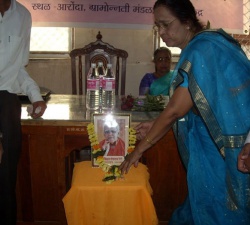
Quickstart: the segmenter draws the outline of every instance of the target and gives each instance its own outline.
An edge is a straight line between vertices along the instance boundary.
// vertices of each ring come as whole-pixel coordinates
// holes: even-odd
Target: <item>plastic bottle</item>
[[[98,65],[97,70],[98,76],[105,76],[105,69],[103,65],[103,62],[98,62]]]
[[[92,63],[87,76],[87,88],[86,101],[86,105],[87,109],[91,110],[95,110],[99,109],[99,79],[95,63]]]
[[[102,111],[103,103],[103,89],[104,77],[106,72],[102,62],[98,62],[97,72],[99,77],[99,111]]]
[[[113,109],[115,106],[115,78],[114,74],[112,70],[112,64],[107,64],[107,68],[105,76],[103,82],[103,109]]]

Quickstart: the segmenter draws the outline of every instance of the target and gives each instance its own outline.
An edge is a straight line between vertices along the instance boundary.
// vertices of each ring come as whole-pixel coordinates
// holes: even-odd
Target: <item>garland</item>
[[[105,163],[103,155],[105,153],[101,148],[98,141],[97,135],[94,128],[94,124],[90,122],[87,127],[88,135],[92,150],[92,158],[97,160],[96,161],[96,162],[101,169],[105,172],[105,177],[104,175],[103,181],[107,183],[111,183],[119,178],[122,178],[121,172],[119,169],[119,165],[110,165],[106,163]],[[134,150],[136,141],[136,132],[133,128],[129,128],[129,146],[127,152],[127,154],[129,154]]]

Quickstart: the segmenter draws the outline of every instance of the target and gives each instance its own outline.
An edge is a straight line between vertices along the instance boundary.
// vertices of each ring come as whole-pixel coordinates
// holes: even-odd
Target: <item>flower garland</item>
[[[94,124],[90,122],[87,127],[88,134],[92,149],[92,157],[97,160],[96,161],[96,162],[101,169],[105,172],[105,177],[104,175],[103,181],[107,183],[111,183],[117,179],[122,177],[121,172],[118,165],[110,165],[106,163],[105,164],[104,158],[103,156],[105,152],[101,150],[101,148],[98,141],[97,135],[94,128]],[[127,154],[129,154],[134,150],[136,141],[136,132],[133,128],[129,128],[129,146],[127,152]]]

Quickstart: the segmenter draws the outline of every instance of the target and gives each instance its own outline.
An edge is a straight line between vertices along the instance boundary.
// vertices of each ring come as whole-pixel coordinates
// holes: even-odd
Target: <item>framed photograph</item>
[[[129,130],[131,121],[130,114],[112,114],[93,114],[93,118],[94,128],[99,144],[101,150],[98,155],[93,154],[94,149],[92,149],[92,165],[95,167],[99,167],[96,161],[99,156],[103,157],[104,163],[111,165],[120,165],[124,160],[124,158],[127,154],[127,150],[129,146]]]

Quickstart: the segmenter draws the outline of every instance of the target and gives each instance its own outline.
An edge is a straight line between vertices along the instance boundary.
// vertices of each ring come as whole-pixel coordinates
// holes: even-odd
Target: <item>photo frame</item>
[[[116,114],[106,113],[108,114],[102,113],[104,114],[93,114],[92,117],[95,133],[96,133],[100,148],[102,150],[100,155],[97,156],[93,154],[94,149],[92,149],[92,155],[91,153],[92,163],[92,167],[99,167],[97,160],[99,156],[103,157],[104,163],[108,165],[119,165],[123,162],[126,155],[127,155],[127,151],[129,146],[129,130],[131,122],[131,114]]]

